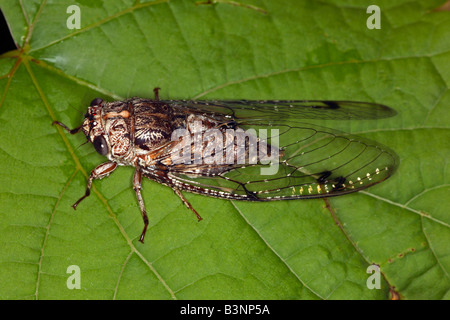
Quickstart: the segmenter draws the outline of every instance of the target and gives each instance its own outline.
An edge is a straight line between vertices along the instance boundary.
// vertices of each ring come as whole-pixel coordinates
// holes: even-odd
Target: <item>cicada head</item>
[[[104,156],[107,156],[109,160],[126,164],[128,158],[132,153],[130,139],[130,113],[127,109],[127,103],[108,103],[99,98],[95,98],[91,103],[85,116],[82,129],[87,138],[93,145],[98,153]]]
[[[101,98],[95,98],[91,103],[85,115],[85,118],[82,127],[82,129],[87,138],[88,141],[91,142],[98,153],[104,156],[108,156],[111,150],[107,135],[104,126],[102,119],[102,110],[104,102]]]

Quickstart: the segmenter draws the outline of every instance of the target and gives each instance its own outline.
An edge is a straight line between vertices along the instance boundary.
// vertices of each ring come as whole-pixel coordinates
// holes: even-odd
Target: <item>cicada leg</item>
[[[155,99],[155,101],[159,101],[159,92],[160,88],[159,87],[155,87],[153,90],[155,97],[154,101]]]
[[[62,123],[58,121],[54,121],[53,120],[52,125],[58,125],[60,126],[72,135],[77,133],[82,129],[83,125],[81,125],[78,127],[74,129],[70,129],[65,125]]]
[[[187,200],[181,192],[181,191],[173,186],[171,186],[173,190],[180,198],[187,208],[191,210],[196,216],[199,222],[200,220],[201,222],[202,218],[198,213]]]
[[[133,187],[136,193],[137,198],[144,223],[144,228],[139,239],[140,243],[144,243],[144,240],[148,225],[148,217],[146,211],[144,202],[141,193],[141,183],[142,175],[141,170],[137,168],[135,171],[133,179]]]
[[[92,185],[92,181],[95,179],[101,179],[113,172],[116,168],[117,167],[117,163],[111,161],[102,164],[98,166],[93,170],[92,171],[89,177],[86,190],[85,195],[80,198],[76,203],[72,205],[73,209],[77,209],[76,208],[81,201],[90,195],[90,190]]]

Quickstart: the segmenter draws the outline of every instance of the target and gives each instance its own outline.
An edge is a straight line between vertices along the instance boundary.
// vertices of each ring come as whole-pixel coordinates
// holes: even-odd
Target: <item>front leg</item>
[[[139,239],[140,243],[144,243],[144,240],[148,225],[148,217],[146,213],[145,205],[141,194],[141,184],[142,174],[140,169],[136,168],[133,179],[133,187],[136,193],[136,195],[140,209],[143,218],[144,224],[144,228]]]
[[[73,209],[77,209],[76,208],[81,201],[90,195],[90,191],[93,179],[101,179],[113,172],[116,168],[117,167],[117,163],[113,162],[110,161],[102,164],[96,167],[91,173],[88,180],[87,187],[85,195],[78,200],[74,205],[72,205]]]

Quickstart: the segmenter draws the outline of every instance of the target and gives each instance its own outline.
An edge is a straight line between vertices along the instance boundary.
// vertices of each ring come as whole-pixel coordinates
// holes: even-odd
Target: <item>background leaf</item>
[[[75,1],[81,10],[81,30],[66,28],[68,1],[1,1],[1,6],[20,50],[4,54],[0,60],[0,162],[2,169],[0,173],[0,299],[386,299],[392,297],[391,290],[406,299],[449,299],[449,153],[450,13],[436,10],[444,1],[372,1],[381,8],[381,29],[368,30],[366,6],[351,0],[295,1],[244,0],[247,6],[225,1],[212,5],[195,5],[195,1]],[[393,178],[364,192],[328,200],[329,206],[322,200],[288,201],[276,203],[242,203],[185,194],[204,219],[199,224],[171,189],[147,180],[143,182],[143,193],[150,217],[150,226],[144,246],[137,241],[143,226],[131,182],[133,168],[123,167],[104,180],[94,182],[93,194],[74,211],[70,206],[84,193],[88,173],[105,158],[100,157],[81,135],[72,136],[50,124],[56,119],[73,128],[80,124],[89,101],[98,96],[108,100],[137,96],[153,98],[152,88],[159,86],[162,99],[191,98],[244,99],[324,99],[373,101],[394,107],[400,114],[390,119],[337,123],[337,127],[377,140],[396,150],[402,162]],[[382,281],[380,290],[366,288],[367,268],[372,262],[380,266]],[[68,266],[77,264],[81,271],[81,290],[69,290],[66,285]]]

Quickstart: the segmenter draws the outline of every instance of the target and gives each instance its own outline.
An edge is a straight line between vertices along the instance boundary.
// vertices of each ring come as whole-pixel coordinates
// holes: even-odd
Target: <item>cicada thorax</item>
[[[165,145],[170,142],[172,131],[176,128],[184,125],[185,120],[183,116],[177,116],[174,111],[173,107],[169,106],[168,104],[155,101],[150,101],[141,99],[137,99],[130,102],[134,109],[134,146],[142,151],[137,153],[146,153],[144,152],[155,150]]]
[[[127,101],[128,107],[132,111],[132,115],[129,132],[133,150],[133,159],[129,160],[134,166],[138,166],[143,168],[155,166],[159,164],[161,158],[166,158],[170,151],[172,132],[178,128],[186,126],[186,115],[177,111],[176,109],[166,103],[150,100],[135,98]]]

